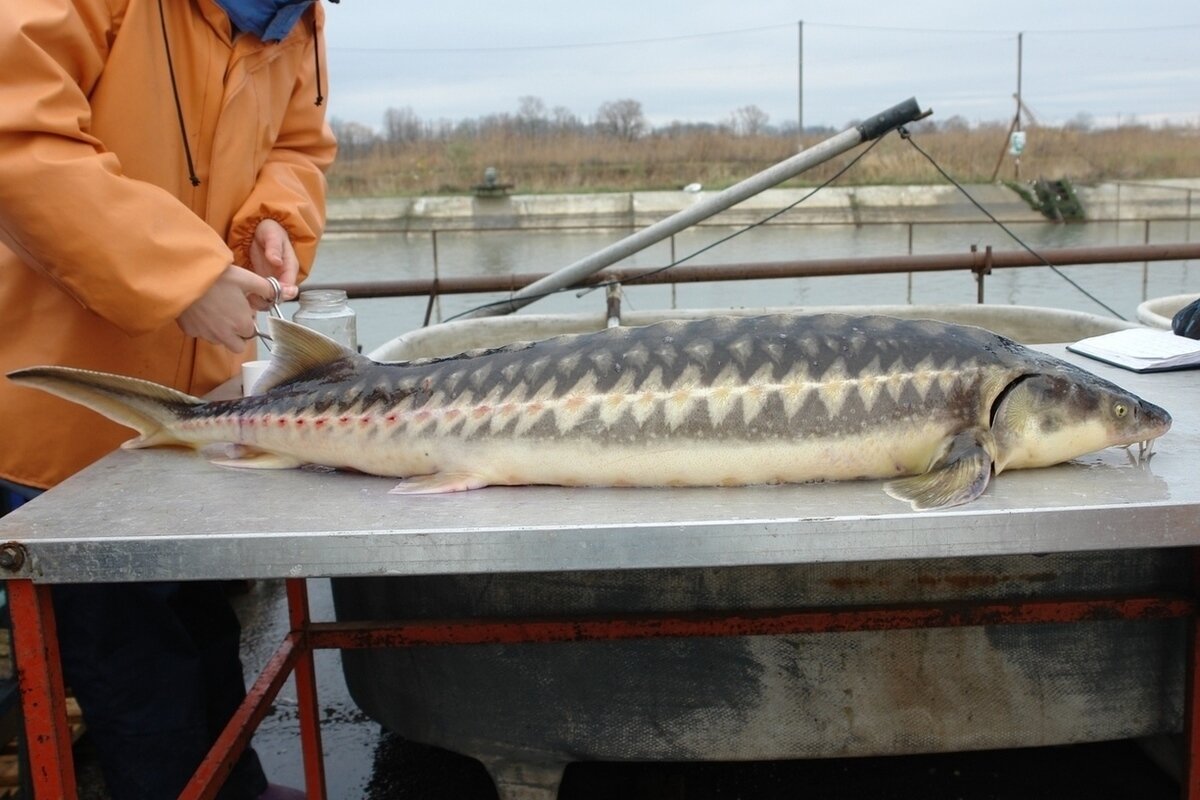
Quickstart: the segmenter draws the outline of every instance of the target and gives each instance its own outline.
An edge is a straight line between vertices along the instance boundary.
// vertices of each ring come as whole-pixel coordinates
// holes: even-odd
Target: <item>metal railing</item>
[[[1141,228],[1141,244],[1040,249],[1036,256],[1024,250],[998,250],[990,245],[971,245],[967,251],[930,254],[914,254],[915,232],[930,226],[991,225],[987,220],[820,222],[771,221],[771,227],[899,227],[905,231],[906,254],[896,256],[816,259],[660,267],[630,268],[610,267],[578,283],[581,287],[616,283],[641,285],[882,274],[908,274],[910,303],[912,275],[926,272],[969,271],[975,276],[977,303],[985,300],[985,278],[995,270],[1042,266],[1047,262],[1056,266],[1075,266],[1141,263],[1143,300],[1145,296],[1150,262],[1200,260],[1200,243],[1184,242],[1151,245],[1153,225],[1183,224],[1185,236],[1190,239],[1191,217],[1157,217],[1153,218],[1088,220],[1070,225],[1133,225]],[[441,275],[438,237],[520,232],[524,234],[622,230],[633,226],[593,224],[489,227],[474,229],[444,228],[415,231],[383,226],[338,226],[336,233],[429,235],[433,268],[432,278],[326,284],[308,283],[305,288],[345,288],[350,298],[429,297],[424,323],[429,323],[436,300],[440,295],[513,293],[545,277],[546,273],[454,277]],[[1054,223],[1023,219],[1002,221],[1008,227]],[[677,237],[683,234],[669,236],[669,264],[677,259]],[[688,229],[737,227],[729,223],[705,222]]]

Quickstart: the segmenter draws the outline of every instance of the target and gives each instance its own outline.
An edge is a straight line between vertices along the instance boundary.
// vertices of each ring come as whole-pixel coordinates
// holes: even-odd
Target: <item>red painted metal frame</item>
[[[13,630],[13,642],[35,798],[76,798],[76,791],[71,739],[66,712],[65,695],[51,593],[48,586],[35,585],[29,580],[8,580],[6,586]]]
[[[212,800],[249,742],[255,730],[265,716],[275,696],[304,654],[303,636],[291,631],[268,662],[243,701],[180,796],[180,800]]]
[[[528,643],[666,637],[703,637],[888,630],[987,625],[1072,623],[1085,621],[1186,619],[1189,628],[1185,729],[1188,761],[1180,795],[1187,800],[1200,800],[1200,660],[1200,621],[1194,599],[1165,596],[1110,597],[1089,599],[963,602],[848,608],[771,610],[738,613],[652,614],[586,619],[468,620],[314,623],[310,619],[305,579],[286,580],[291,629],[183,793],[185,800],[213,799],[289,674],[295,672],[306,784],[309,799],[326,800],[313,650],[481,643]],[[49,588],[25,580],[8,581],[27,735],[34,768],[34,797],[75,799],[76,792]],[[1200,553],[1194,556],[1200,587]]]
[[[303,656],[296,665],[295,675],[299,710],[299,719],[306,787],[309,800],[325,800],[326,792],[325,775],[320,730],[313,648],[310,634],[311,626],[306,581],[302,579],[287,580],[287,587],[290,625],[293,635],[300,633],[304,638],[304,649]]]
[[[931,604],[819,609],[775,610],[738,613],[624,615],[599,619],[524,619],[517,621],[463,620],[313,623],[308,630],[312,647],[345,649],[431,645],[496,643],[532,643],[674,637],[710,637],[820,633],[1012,624],[1059,623],[1124,619],[1165,619],[1191,616],[1196,606],[1190,599],[1151,597]]]
[[[281,646],[271,658],[182,794],[179,800],[212,800],[251,738],[289,674],[294,673],[298,698],[300,731],[307,795],[310,800],[326,800],[325,778],[321,744],[313,651],[308,636],[310,624],[307,588],[304,578],[286,580],[290,630]]]

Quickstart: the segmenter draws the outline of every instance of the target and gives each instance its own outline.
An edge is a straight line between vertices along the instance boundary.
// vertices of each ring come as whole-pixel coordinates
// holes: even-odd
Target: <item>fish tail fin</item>
[[[130,449],[169,445],[191,445],[171,429],[179,419],[182,408],[203,404],[203,400],[174,389],[145,380],[76,368],[56,366],[38,366],[10,372],[7,377],[16,383],[37,388],[92,409],[114,421],[138,431],[138,437],[123,444],[124,448]]]

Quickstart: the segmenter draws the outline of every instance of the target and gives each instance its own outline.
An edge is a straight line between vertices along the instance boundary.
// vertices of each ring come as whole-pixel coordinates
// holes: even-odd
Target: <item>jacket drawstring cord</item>
[[[188,170],[190,183],[193,187],[199,186],[201,182],[195,172],[194,165],[191,152],[175,73],[172,61],[169,42],[163,9],[163,0],[158,0],[158,7],[163,38],[169,72]]]
[[[320,53],[320,41],[318,34],[316,19],[316,14],[314,13],[312,19],[312,30],[314,49],[314,55],[316,78],[316,86],[317,94],[315,102],[315,106],[322,106],[324,99],[322,88],[321,70]]]
[[[312,32],[314,43],[314,57],[316,72],[317,96],[315,102],[315,106],[321,106],[325,98],[322,90],[321,67],[320,56],[319,52],[320,46],[320,39],[318,35],[315,10],[312,17]],[[340,3],[340,0],[330,0],[331,3]]]

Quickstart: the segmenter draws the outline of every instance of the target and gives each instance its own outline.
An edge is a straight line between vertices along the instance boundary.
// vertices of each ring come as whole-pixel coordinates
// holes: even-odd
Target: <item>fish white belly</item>
[[[888,478],[919,473],[928,467],[945,440],[945,431],[929,429],[899,437],[881,432],[860,436],[798,440],[743,441],[715,440],[651,440],[631,445],[601,444],[586,439],[449,441],[428,443],[429,459],[415,470],[395,469],[390,474],[466,473],[477,476],[482,485],[542,484],[608,486],[666,486],[741,485],[806,482],[866,478]]]

